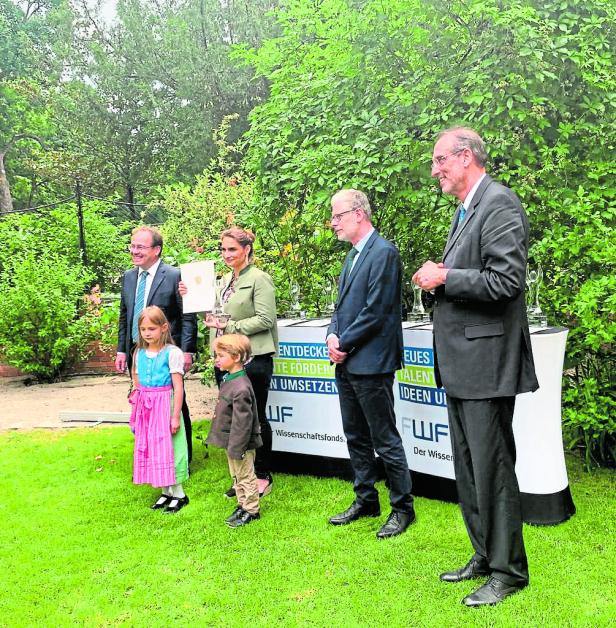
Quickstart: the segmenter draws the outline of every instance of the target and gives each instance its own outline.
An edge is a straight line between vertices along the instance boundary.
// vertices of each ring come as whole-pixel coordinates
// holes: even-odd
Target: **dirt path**
[[[80,427],[91,423],[62,422],[58,414],[62,411],[76,411],[83,410],[113,412],[129,412],[129,406],[126,398],[128,390],[128,377],[119,375],[113,376],[88,376],[74,377],[64,382],[45,385],[41,384],[23,385],[24,378],[0,378],[0,430],[44,428],[61,428]],[[192,375],[186,381],[187,400],[193,420],[211,418],[218,390],[201,384],[198,376]]]

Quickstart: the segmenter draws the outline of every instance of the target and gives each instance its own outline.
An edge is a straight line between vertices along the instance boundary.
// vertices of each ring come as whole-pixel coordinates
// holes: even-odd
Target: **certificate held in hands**
[[[180,265],[182,281],[186,284],[187,292],[183,298],[183,313],[190,313],[211,312],[214,308],[216,300],[216,278],[214,266],[214,261],[209,260],[189,263]]]

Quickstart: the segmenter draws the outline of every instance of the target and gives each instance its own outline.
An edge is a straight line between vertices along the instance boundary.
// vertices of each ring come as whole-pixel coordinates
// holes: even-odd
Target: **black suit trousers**
[[[507,397],[479,400],[465,400],[447,396],[447,403],[453,450],[457,489],[464,521],[477,558],[487,562],[493,576],[509,585],[524,585],[528,583],[528,566],[523,540],[520,494],[515,469],[516,451],[512,425],[515,397]]]
[[[411,493],[411,477],[400,435],[397,428],[394,411],[393,382],[394,374],[356,375],[348,372],[345,365],[336,365],[336,382],[338,389],[344,433],[346,437],[349,454],[354,473],[354,488],[357,503],[361,505],[372,505],[379,501],[375,483],[378,479],[378,470],[374,451],[379,455],[383,462],[390,494],[390,503],[393,511],[408,512],[413,511],[413,499]]]
[[[192,455],[193,451],[192,444],[192,426],[189,409],[187,405],[185,387],[184,389],[182,408],[182,413],[183,421],[187,443],[188,462],[192,462]],[[134,346],[131,342],[131,349],[127,357],[128,374],[132,374],[132,361],[134,349]]]

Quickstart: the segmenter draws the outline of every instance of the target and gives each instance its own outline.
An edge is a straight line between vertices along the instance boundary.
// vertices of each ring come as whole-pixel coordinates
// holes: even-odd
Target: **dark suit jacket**
[[[401,265],[399,253],[394,245],[383,238],[375,231],[371,236],[357,259],[351,275],[347,278],[350,259],[347,255],[340,279],[338,300],[327,334],[333,333],[338,336],[341,350],[349,354],[345,362],[347,370],[354,374],[377,374],[392,373],[402,366],[403,345],[401,323]]]
[[[449,270],[445,284],[435,290],[434,335],[437,385],[443,385],[448,395],[463,399],[484,399],[514,395],[538,389],[529,334],[524,294],[528,241],[528,220],[518,198],[512,191],[487,176],[480,183],[462,225],[457,230],[458,211],[454,217],[442,260]]]
[[[170,324],[171,334],[175,343],[185,352],[192,353],[196,352],[197,326],[196,314],[182,314],[182,298],[178,291],[178,286],[180,279],[180,270],[161,262],[153,279],[146,306],[155,305],[161,308],[165,314]],[[125,352],[129,357],[132,345],[131,334],[135,296],[139,268],[135,267],[123,274],[120,306],[118,340],[118,352]]]

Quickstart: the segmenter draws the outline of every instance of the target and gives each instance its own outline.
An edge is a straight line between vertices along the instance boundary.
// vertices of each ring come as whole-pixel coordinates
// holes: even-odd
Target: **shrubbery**
[[[90,312],[84,296],[84,289],[91,277],[80,264],[71,264],[59,257],[50,256],[44,259],[36,259],[32,254],[4,268],[0,276],[0,355],[10,364],[44,382],[58,381],[71,365],[85,356],[87,344],[98,336],[98,325],[96,317]]]

